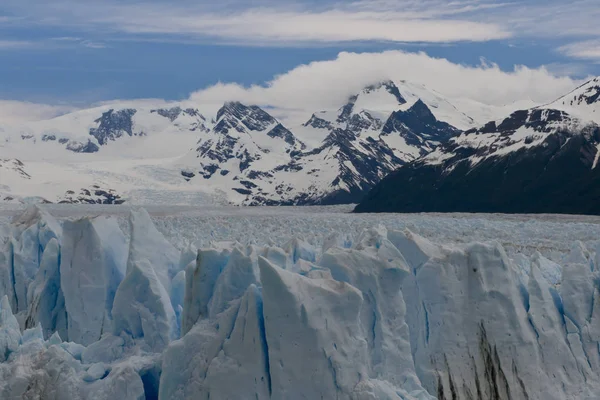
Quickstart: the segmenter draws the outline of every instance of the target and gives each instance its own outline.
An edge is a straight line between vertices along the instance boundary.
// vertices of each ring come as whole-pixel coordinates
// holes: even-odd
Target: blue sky
[[[335,59],[340,52],[378,53],[389,50],[422,51],[433,57],[443,57],[454,63],[476,66],[482,63],[496,63],[502,70],[511,71],[516,64],[536,68],[545,66],[551,73],[579,78],[600,74],[600,7],[597,0],[549,1],[433,0],[377,0],[352,2],[267,0],[248,2],[225,0],[217,3],[203,1],[131,0],[3,0],[0,4],[0,99],[52,104],[86,104],[113,99],[151,98],[184,99],[196,90],[221,82],[235,82],[242,85],[263,84],[299,65],[317,61]]]

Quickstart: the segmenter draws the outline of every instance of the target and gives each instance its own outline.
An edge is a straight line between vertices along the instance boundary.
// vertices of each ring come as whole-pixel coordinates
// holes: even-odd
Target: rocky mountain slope
[[[209,134],[201,136],[197,149],[185,159],[188,164],[183,173],[192,184],[212,186],[220,190],[231,191],[228,197],[236,203],[248,205],[303,204],[332,204],[359,202],[366,192],[389,173],[405,163],[428,153],[438,145],[459,133],[459,129],[437,119],[425,103],[420,98],[409,104],[397,86],[392,81],[385,81],[365,88],[337,110],[314,113],[301,127],[288,129],[262,109],[235,103],[226,104],[217,114],[217,121]]]
[[[469,130],[453,138],[424,157],[404,166],[381,182],[355,210],[362,212],[396,211],[401,212],[462,212],[556,213],[600,214],[600,171],[597,167],[600,156],[600,129],[598,125],[600,114],[596,115],[596,110],[600,110],[600,88],[595,78],[572,93],[548,105],[526,110],[516,111],[502,121],[492,121],[480,128]]]

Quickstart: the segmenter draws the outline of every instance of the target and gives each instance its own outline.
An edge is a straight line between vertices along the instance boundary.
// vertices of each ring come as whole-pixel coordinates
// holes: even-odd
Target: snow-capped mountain
[[[250,205],[271,204],[327,204],[350,203],[360,201],[364,194],[385,176],[400,166],[425,154],[461,131],[445,122],[439,121],[425,103],[410,90],[411,104],[404,98],[399,88],[390,80],[363,88],[361,92],[350,97],[346,103],[338,109],[314,113],[301,127],[288,129],[265,111],[256,106],[249,107],[238,103],[227,103],[218,113],[216,123],[211,131],[201,137],[196,150],[184,160],[187,164],[182,173],[193,185],[211,186],[229,193],[228,197],[236,203]]]
[[[591,118],[597,105],[597,80],[593,80],[571,94],[547,106],[517,111],[501,121],[492,121],[480,128],[469,130],[451,139],[426,156],[401,168],[382,181],[357,208],[357,211],[436,211],[562,213],[600,214],[600,171],[597,167],[600,159],[600,128]]]
[[[15,144],[22,142],[35,144],[39,142],[56,142],[59,146],[76,153],[97,153],[101,147],[125,137],[145,136],[149,134],[157,134],[166,131],[182,131],[203,132],[208,130],[206,118],[196,109],[190,108],[183,109],[179,106],[174,106],[167,108],[158,108],[144,106],[135,108],[125,105],[119,108],[119,104],[79,111],[60,116],[50,120],[30,122],[22,126],[0,125],[0,142]]]
[[[19,125],[9,124],[0,125],[0,158],[20,163],[29,176],[10,174],[6,168],[0,168],[0,197],[15,202],[62,202],[116,204],[126,200],[122,198],[127,192],[127,200],[138,198],[141,202],[153,202],[146,197],[177,191],[181,172],[170,164],[172,159],[177,159],[194,145],[200,135],[207,132],[213,123],[190,104],[168,104],[145,101],[127,103],[121,102],[78,111],[47,120],[24,123]]]
[[[426,86],[403,81],[382,81],[365,87],[334,109],[307,111],[303,119],[288,119],[275,107],[229,102],[211,112],[196,104],[185,102],[177,104],[152,101],[118,102],[78,111],[45,121],[30,122],[20,125],[0,124],[0,157],[21,162],[31,178],[0,171],[1,196],[21,203],[35,201],[105,203],[124,202],[150,204],[158,202],[196,203],[205,201],[249,205],[330,204],[359,202],[368,191],[384,177],[401,166],[426,155],[451,138],[476,126],[477,121],[461,111],[448,99]]]

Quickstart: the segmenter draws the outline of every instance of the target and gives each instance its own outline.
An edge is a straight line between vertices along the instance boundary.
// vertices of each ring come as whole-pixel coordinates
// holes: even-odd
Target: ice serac
[[[185,300],[185,293],[186,279],[185,270],[181,270],[173,279],[171,285],[171,292],[170,296],[171,304],[175,313],[176,317],[177,327],[177,337],[180,337],[183,308]]]
[[[362,293],[349,285],[331,280],[312,280],[284,270],[273,265],[264,258],[259,258],[259,264],[263,285],[265,329],[268,348],[272,394],[273,398],[349,398],[358,380],[368,378],[366,362],[367,343],[359,337],[347,335],[347,332],[359,332],[359,318],[362,301]],[[328,319],[335,314],[336,318]]]
[[[160,387],[160,399],[204,399],[221,398],[226,399],[245,398],[270,399],[270,379],[262,311],[262,302],[259,289],[254,285],[250,285],[241,297],[232,302],[230,307],[212,320],[202,319],[180,340],[175,342],[165,351]],[[235,376],[235,385],[230,379]]]
[[[60,344],[49,341],[36,340],[22,345],[15,355],[15,359],[7,363],[0,363],[0,398],[6,399],[81,400],[94,399],[111,400],[115,399],[132,400],[142,400],[146,399],[143,382],[138,373],[130,363],[113,366],[105,366],[101,364],[83,365],[76,359]]]
[[[213,249],[207,249],[203,250],[199,250],[196,263],[190,263],[186,270],[186,282],[183,311],[182,316],[182,335],[185,335],[199,319],[207,317],[209,304],[212,296],[215,284],[221,272],[228,262],[231,254],[231,250],[225,249],[221,250]]]
[[[21,334],[18,321],[14,316],[11,309],[10,303],[7,296],[4,296],[0,303],[0,362],[3,362],[7,360],[11,353],[15,352],[19,347],[21,338]]]
[[[580,329],[567,316],[568,302],[541,275],[539,258],[534,257],[528,276],[528,286],[522,287],[518,269],[510,260],[499,244],[472,244],[462,248],[429,248],[416,244],[411,247],[425,249],[430,259],[412,266],[415,276],[412,289],[406,281],[402,289],[408,305],[411,336],[416,336],[411,345],[418,375],[430,393],[437,393],[439,398],[492,398],[497,399],[536,398],[557,399],[594,398],[598,371],[593,369],[593,358],[585,359],[593,343],[597,348],[598,342],[577,334]],[[579,273],[573,274],[586,283],[588,278],[579,266]],[[565,274],[562,284],[571,279]],[[588,309],[592,299],[585,298]]]
[[[306,242],[300,239],[296,238],[287,242],[283,247],[284,251],[291,255],[292,261],[293,263],[297,263],[300,259],[311,262],[316,262],[316,251],[313,246]]]
[[[162,366],[163,370],[160,381],[160,399],[186,399],[190,398],[209,399],[211,395],[211,390],[227,390],[218,386],[228,385],[231,391],[236,391],[238,386],[224,383],[227,381],[209,383],[207,379],[209,369],[216,358],[223,353],[224,344],[232,334],[237,319],[239,315],[240,303],[239,298],[226,310],[220,314],[214,319],[210,320],[204,316],[195,323],[191,329],[181,340],[173,342],[165,352]],[[253,369],[257,366],[253,364],[244,368]],[[195,291],[192,297],[200,295],[200,291]],[[238,392],[238,396],[242,396],[248,393]],[[247,390],[247,387],[240,387],[241,390]],[[238,366],[242,367],[238,362]]]
[[[590,378],[600,373],[600,300],[599,296],[600,292],[600,275],[592,270],[593,263],[582,244],[578,243],[573,248],[563,269],[563,277],[559,292],[562,299],[562,304],[565,318],[570,326],[567,330],[569,334],[567,338],[577,349],[578,361],[586,376]]]
[[[139,261],[146,260],[151,266],[165,289],[169,292],[171,279],[179,272],[179,266],[180,252],[173,247],[156,228],[149,215],[146,210],[141,209],[131,211],[129,219],[130,223],[130,239],[128,263],[127,265],[128,271]]]
[[[259,284],[259,279],[257,275],[258,268],[255,261],[250,257],[243,253],[240,249],[234,248],[227,263],[215,283],[212,296],[208,306],[208,317],[212,319],[229,307],[230,303],[235,300],[241,298],[244,293],[250,285]]]
[[[0,286],[0,295],[8,295],[14,310],[19,316],[21,322],[21,316],[25,314],[28,308],[29,288],[38,270],[45,247],[52,238],[60,239],[62,230],[59,223],[51,216],[36,206],[30,206],[21,214],[14,219],[10,235],[4,239],[4,246],[0,254],[0,273],[5,278]]]
[[[110,332],[112,327],[112,311],[115,294],[126,272],[127,254],[128,247],[126,238],[115,220],[102,217],[98,217],[64,222],[63,241],[60,266],[61,287],[65,298],[65,307],[68,315],[67,332],[67,340],[86,345],[99,340],[103,332]]]
[[[404,258],[385,236],[385,230],[372,229],[364,232],[361,239],[354,249],[332,249],[322,256],[320,265],[330,270],[333,278],[339,281],[347,282],[360,290],[365,300],[361,309],[361,329],[368,347],[368,361],[370,377],[378,382],[382,382],[393,387],[406,398],[414,398],[427,399],[431,398],[421,384],[412,361],[409,328],[406,322],[406,305],[400,289],[403,282],[410,275],[409,268]]]
[[[266,399],[270,397],[271,384],[266,340],[264,334],[263,306],[260,290],[254,285],[250,285],[241,299],[233,329],[228,339],[223,343],[223,347],[216,358],[212,361],[206,375],[206,381],[209,394],[211,398],[238,398],[243,395],[251,398]],[[236,376],[236,386],[224,384],[232,376]]]
[[[142,260],[129,265],[128,273],[117,289],[112,310],[113,326],[113,334],[118,335],[125,332],[143,345],[149,351],[159,353],[165,349],[171,340],[176,338],[178,327],[175,313],[168,294],[159,279],[152,266],[148,261]]]
[[[48,243],[43,253],[39,269],[34,280],[29,288],[29,305],[25,322],[25,328],[30,328],[41,322],[43,329],[45,338],[49,338],[55,332],[64,337],[68,337],[67,318],[64,295],[61,286],[61,279],[59,266],[60,262],[60,246],[58,240],[53,238]]]

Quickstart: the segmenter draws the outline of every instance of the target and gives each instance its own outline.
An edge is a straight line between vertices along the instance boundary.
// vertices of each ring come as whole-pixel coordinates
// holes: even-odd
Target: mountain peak
[[[578,97],[576,101],[580,103],[584,101],[589,105],[600,102],[600,78],[596,77],[585,84],[580,88],[581,92]]]
[[[109,140],[113,141],[125,134],[129,136],[133,136],[133,116],[137,113],[137,109],[126,109],[115,111],[113,108],[104,113],[95,122],[99,124],[97,128],[91,128],[89,134],[97,139],[100,145],[105,145]]]
[[[238,101],[225,103],[221,109],[217,113],[217,121],[216,130],[225,130],[234,129],[239,132],[248,131],[263,131],[272,126],[278,123],[276,119],[259,107],[254,105],[247,106]]]
[[[583,120],[589,120],[600,124],[600,77],[596,77],[588,81],[571,92],[550,104],[537,108],[548,108],[561,110],[566,112]]]
[[[390,80],[376,83],[365,87],[357,94],[350,96],[347,103],[339,110],[337,121],[339,123],[345,123],[349,121],[353,115],[357,114],[364,110],[383,111],[388,114],[398,109],[399,106],[407,103],[397,86]]]
[[[392,80],[385,80],[373,85],[370,85],[364,88],[363,91],[364,94],[369,94],[378,90],[384,89],[395,98],[398,104],[404,104],[407,102],[400,92],[399,88],[396,85]]]
[[[397,111],[393,113],[386,122],[382,130],[382,135],[390,135],[397,132],[407,140],[411,144],[417,145],[424,140],[431,140],[437,142],[443,142],[458,134],[461,131],[449,124],[438,120],[425,103],[419,99],[406,111]]]

